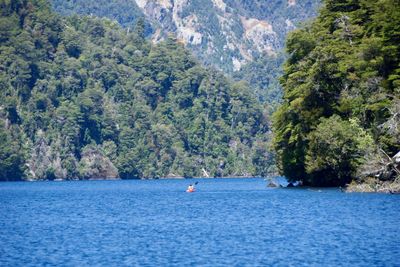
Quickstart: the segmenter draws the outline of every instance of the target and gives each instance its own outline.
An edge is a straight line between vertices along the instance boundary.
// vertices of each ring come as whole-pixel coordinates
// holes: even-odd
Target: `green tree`
[[[24,178],[24,164],[25,160],[23,152],[21,149],[21,141],[16,135],[17,133],[12,134],[12,130],[7,129],[3,120],[0,120],[0,180],[6,181],[13,180],[20,180]]]
[[[359,136],[372,136],[373,140],[391,156],[400,151],[400,145],[382,126],[390,117],[391,111],[398,101],[398,89],[397,76],[399,63],[398,52],[398,18],[399,4],[395,1],[336,1],[326,0],[317,18],[309,24],[289,35],[287,43],[288,56],[281,81],[284,91],[284,100],[280,108],[275,112],[273,125],[274,133],[274,147],[277,153],[278,165],[281,172],[291,180],[302,180],[305,184],[320,185],[343,185],[355,178],[359,164],[367,154],[360,146]],[[357,127],[351,122],[358,121]]]
[[[257,175],[265,172],[263,165],[268,163],[268,153],[263,150],[267,142],[265,135],[269,129],[263,108],[245,83],[235,84],[216,70],[208,70],[201,66],[179,42],[172,36],[157,44],[153,44],[144,38],[147,27],[139,20],[134,30],[123,29],[115,21],[88,16],[59,17],[53,13],[45,1],[1,1],[0,29],[6,31],[0,38],[0,118],[4,121],[2,154],[4,159],[4,174],[12,167],[18,172],[13,177],[39,179],[86,179],[93,175],[116,175],[116,167],[121,178],[144,178],[172,176],[199,176],[207,173],[212,176],[245,175]],[[234,152],[233,144],[237,139],[240,144]],[[260,153],[253,153],[255,148]]]

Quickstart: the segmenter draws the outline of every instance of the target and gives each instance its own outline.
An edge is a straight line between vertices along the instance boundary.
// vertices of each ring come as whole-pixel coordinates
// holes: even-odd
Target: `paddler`
[[[190,184],[187,189],[187,191],[191,192],[194,191],[194,186],[191,184]]]

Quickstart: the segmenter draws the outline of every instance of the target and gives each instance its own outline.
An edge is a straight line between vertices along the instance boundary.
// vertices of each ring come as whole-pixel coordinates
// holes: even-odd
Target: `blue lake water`
[[[400,195],[343,193],[335,189],[310,190],[304,189],[267,189],[263,179],[202,179],[198,180],[154,180],[43,182],[14,182],[0,183],[0,266],[229,266],[400,266]],[[186,186],[192,181],[199,181],[196,193],[185,193]]]

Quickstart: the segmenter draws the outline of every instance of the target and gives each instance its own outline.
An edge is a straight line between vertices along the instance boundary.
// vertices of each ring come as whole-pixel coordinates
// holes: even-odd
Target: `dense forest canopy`
[[[166,0],[162,1],[116,0],[50,0],[54,10],[63,15],[83,14],[109,18],[118,21],[124,28],[131,29],[139,18],[145,18],[146,36],[154,40],[162,39],[170,31],[183,40],[188,49],[206,66],[212,66],[223,71],[236,80],[246,80],[255,92],[260,101],[268,104],[269,112],[274,111],[281,100],[282,92],[278,77],[282,74],[282,63],[286,57],[283,49],[287,33],[309,18],[315,17],[321,0],[305,0],[299,1],[283,0],[232,0],[228,1],[202,0]]]
[[[274,146],[277,153],[279,166],[282,173],[291,180],[301,180],[308,185],[345,185],[356,177],[362,178],[374,173],[369,167],[376,165],[378,169],[400,150],[400,65],[400,2],[396,0],[326,0],[318,17],[309,24],[289,35],[287,42],[287,50],[289,57],[285,65],[281,82],[284,89],[284,102],[274,116]],[[394,179],[396,172],[395,167],[382,175],[374,174],[381,179]]]
[[[133,30],[123,29],[115,22],[90,16],[75,16],[63,18],[55,14],[45,0],[0,0],[1,13],[0,28],[0,180],[37,179],[64,179],[118,177],[127,178],[143,178],[173,176],[195,176],[266,175],[273,159],[268,151],[268,116],[245,83],[233,83],[217,71],[201,67],[187,51],[171,37],[159,44],[153,45],[145,39],[145,23],[140,19]]]
[[[62,15],[67,16],[75,15],[75,14],[109,18],[111,20],[115,20],[122,26],[128,29],[133,29],[139,20],[145,21],[145,32],[146,36],[150,35],[153,31],[152,26],[146,19],[145,16],[134,0],[129,1],[125,0],[98,0],[94,1],[88,0],[49,0],[54,10]]]

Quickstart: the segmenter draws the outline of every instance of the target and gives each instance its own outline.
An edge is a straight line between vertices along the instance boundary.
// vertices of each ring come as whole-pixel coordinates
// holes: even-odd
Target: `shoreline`
[[[392,181],[380,181],[376,179],[370,179],[362,183],[357,183],[353,182],[350,184],[346,186],[345,191],[347,193],[377,193],[396,194],[400,194],[400,181],[396,180]]]
[[[56,179],[52,180],[40,179],[12,180],[0,181],[1,182],[57,182],[80,181],[111,181],[134,180],[193,180],[200,179],[198,180],[219,179],[262,179],[266,180],[272,176],[267,177],[255,176],[235,176],[213,177],[185,177],[176,176],[172,177],[152,178],[134,178],[130,179],[112,178],[100,178],[78,179]],[[354,182],[343,187],[332,187],[338,189],[344,193],[373,193],[396,194],[400,194],[400,181],[388,181],[384,182],[373,179],[363,183],[356,183]],[[281,189],[285,188],[292,189],[292,188],[310,190],[321,190],[325,188],[333,188],[331,187],[321,187],[299,186],[290,187],[282,186],[277,187],[269,187],[270,188]],[[271,178],[282,177],[278,175]],[[268,184],[265,185],[268,189]]]
[[[77,178],[69,179],[53,179],[55,180],[47,179],[28,179],[12,180],[8,180],[0,181],[1,182],[51,182],[51,181],[55,182],[76,181],[108,181],[129,180],[169,180],[167,179],[176,180],[185,180],[202,179],[206,180],[207,179],[251,179],[258,178],[265,179],[268,177],[254,176],[235,176],[213,177],[191,177],[173,176],[169,176],[171,177],[151,178],[132,178],[128,179],[116,178],[95,178],[81,179]]]

